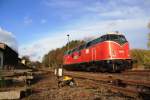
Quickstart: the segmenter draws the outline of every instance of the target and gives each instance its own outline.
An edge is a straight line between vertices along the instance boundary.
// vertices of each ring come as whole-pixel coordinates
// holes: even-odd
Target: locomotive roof
[[[87,45],[88,44],[95,41],[96,43],[96,39],[97,40],[106,35],[111,35],[109,34],[116,35],[123,35],[123,34],[117,31],[115,32],[109,32],[103,35],[102,35],[99,37],[87,42],[76,47],[70,50],[65,51],[68,52],[73,52],[80,49],[81,48],[85,48]]]
[[[123,34],[117,31],[115,32],[109,32],[106,34],[110,34],[119,35],[123,35]]]

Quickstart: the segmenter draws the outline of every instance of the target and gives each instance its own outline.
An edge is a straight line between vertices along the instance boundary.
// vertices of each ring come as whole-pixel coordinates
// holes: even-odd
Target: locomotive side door
[[[96,48],[92,48],[92,61],[96,60]]]

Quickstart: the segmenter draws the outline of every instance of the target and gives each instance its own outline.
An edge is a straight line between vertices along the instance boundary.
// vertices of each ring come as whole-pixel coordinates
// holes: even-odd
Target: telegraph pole
[[[69,44],[70,40],[69,42],[69,36],[71,35],[67,34],[68,40],[67,51],[69,50]]]

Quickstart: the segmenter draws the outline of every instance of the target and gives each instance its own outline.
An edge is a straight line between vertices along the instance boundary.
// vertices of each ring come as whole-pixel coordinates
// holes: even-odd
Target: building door
[[[2,69],[3,65],[3,52],[0,51],[0,69]]]

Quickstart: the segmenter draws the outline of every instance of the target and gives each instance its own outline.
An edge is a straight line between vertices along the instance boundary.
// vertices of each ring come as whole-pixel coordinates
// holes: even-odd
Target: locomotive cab
[[[112,34],[107,34],[102,36],[101,38],[103,38],[105,42],[105,45],[107,45],[106,48],[102,49],[104,50],[101,50],[107,52],[103,58],[107,60],[104,61],[106,66],[105,66],[108,71],[119,71],[127,69],[130,69],[132,66],[132,62],[129,51],[129,44],[124,35],[116,33],[110,33]]]

